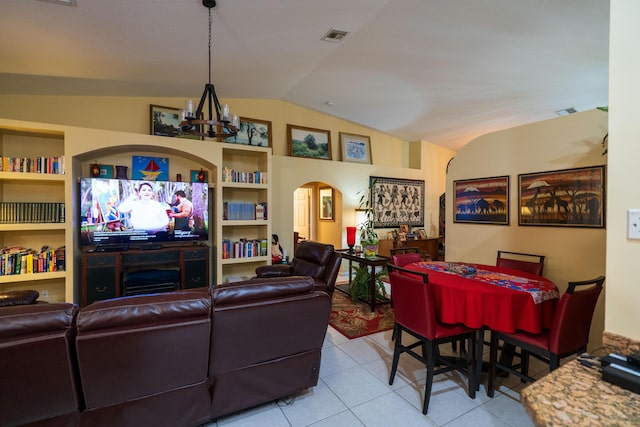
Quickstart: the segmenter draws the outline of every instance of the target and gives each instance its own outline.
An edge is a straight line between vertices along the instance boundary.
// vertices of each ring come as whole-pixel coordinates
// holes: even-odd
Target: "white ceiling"
[[[350,120],[408,141],[423,140],[456,150],[477,136],[497,130],[556,117],[555,111],[571,107],[581,111],[608,104],[608,60],[609,0],[219,0],[213,10],[212,81],[220,98],[276,98]],[[3,0],[0,9],[0,94],[90,95],[199,98],[208,77],[207,52],[208,15],[200,0],[77,0],[76,8],[39,0]],[[321,37],[332,28],[351,32],[341,43],[321,41]]]

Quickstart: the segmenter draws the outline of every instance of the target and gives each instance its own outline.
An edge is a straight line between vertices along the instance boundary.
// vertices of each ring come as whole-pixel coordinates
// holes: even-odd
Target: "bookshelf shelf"
[[[58,271],[54,272],[44,272],[40,273],[20,274],[0,276],[0,284],[15,283],[21,282],[36,281],[46,280],[61,279],[65,279],[67,275],[66,271]]]
[[[58,230],[65,230],[67,224],[63,223],[13,223],[11,224],[0,224],[0,232],[5,231],[35,231]]]
[[[0,180],[5,181],[42,181],[53,182],[57,181],[62,182],[66,179],[64,174],[52,174],[38,173],[16,172],[10,172],[0,171]]]
[[[239,264],[260,263],[260,265],[271,258],[267,256],[260,256],[256,257],[233,258],[222,259],[222,265]]]

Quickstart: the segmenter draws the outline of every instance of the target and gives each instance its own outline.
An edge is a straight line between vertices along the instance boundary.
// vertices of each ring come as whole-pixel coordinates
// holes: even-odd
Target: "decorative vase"
[[[376,256],[377,255],[378,245],[378,241],[361,241],[365,257],[372,258]]]
[[[96,163],[90,165],[90,176],[96,178],[100,176],[100,168],[98,164]]]
[[[116,178],[119,179],[127,179],[127,173],[128,167],[126,166],[116,166]]]

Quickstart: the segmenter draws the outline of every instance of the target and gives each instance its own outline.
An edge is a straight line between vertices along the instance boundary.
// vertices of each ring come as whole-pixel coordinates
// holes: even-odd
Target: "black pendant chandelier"
[[[226,104],[222,109],[221,107],[214,86],[211,82],[211,51],[212,29],[212,20],[211,9],[216,6],[216,0],[202,0],[202,4],[208,9],[208,80],[196,110],[193,110],[193,101],[188,99],[186,108],[182,113],[182,120],[180,124],[180,133],[194,135],[205,137],[214,138],[219,136],[228,137],[237,135],[239,124],[238,116],[229,117],[229,108]],[[208,114],[206,118],[203,113],[205,102],[207,103]],[[213,116],[215,110],[215,120]]]

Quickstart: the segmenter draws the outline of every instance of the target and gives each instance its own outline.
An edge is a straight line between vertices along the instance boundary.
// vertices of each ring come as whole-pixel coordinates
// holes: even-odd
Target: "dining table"
[[[484,340],[484,331],[488,329],[511,333],[517,330],[533,333],[539,333],[551,327],[555,310],[559,297],[559,290],[552,281],[544,277],[522,271],[489,265],[459,262],[428,261],[409,264],[404,268],[428,274],[428,281],[434,296],[437,317],[441,322],[451,324],[459,323],[478,330],[478,339],[477,352],[479,364],[482,363],[482,348]]]

